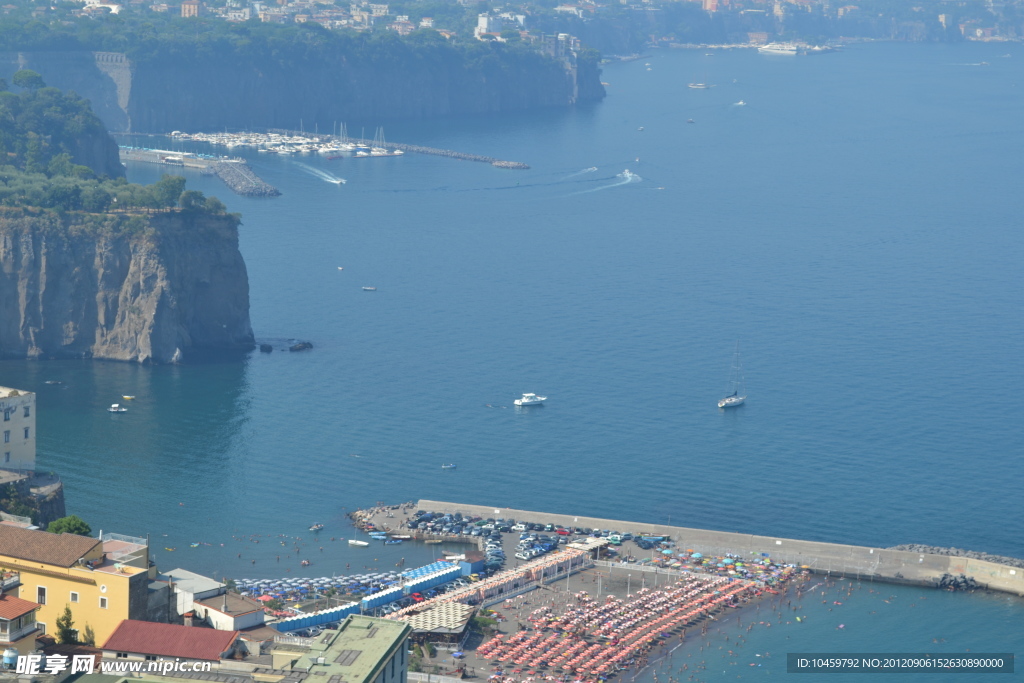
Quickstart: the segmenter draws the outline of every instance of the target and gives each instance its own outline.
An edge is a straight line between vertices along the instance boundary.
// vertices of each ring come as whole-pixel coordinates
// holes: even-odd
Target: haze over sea
[[[1022,423],[1015,394],[1024,368],[1022,260],[1024,55],[1018,46],[873,44],[815,57],[657,50],[647,59],[604,67],[609,96],[600,106],[483,118],[388,124],[390,139],[528,162],[529,172],[433,157],[334,160],[250,154],[254,169],[284,194],[273,201],[238,198],[215,180],[190,173],[188,182],[244,214],[240,245],[249,269],[253,326],[258,339],[309,338],[313,352],[257,354],[241,361],[153,368],[106,362],[3,362],[2,384],[38,391],[39,466],[62,473],[70,510],[103,530],[153,536],[158,563],[228,576],[327,575],[357,566],[429,559],[430,547],[352,548],[341,542],[308,545],[306,570],[275,541],[237,541],[232,535],[301,536],[312,522],[324,522],[329,536],[349,536],[343,513],[375,502],[429,498],[883,547],[909,541],[1024,557]],[[906,634],[905,651],[922,651],[945,629],[958,637],[954,651],[1009,651],[1019,644],[1024,601],[1011,597],[933,594],[929,609],[865,619],[862,639],[827,647],[879,649]],[[749,402],[730,412],[718,411],[736,341],[741,341]],[[512,399],[531,390],[551,397],[544,408],[515,410]],[[102,410],[124,393],[138,396],[124,416]],[[156,181],[162,168],[130,165],[132,181]],[[883,591],[910,601],[922,590],[884,586]],[[715,87],[696,91],[685,84],[702,79]]]

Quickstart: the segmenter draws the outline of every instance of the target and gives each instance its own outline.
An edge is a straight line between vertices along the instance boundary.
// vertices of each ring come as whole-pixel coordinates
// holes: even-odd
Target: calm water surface
[[[270,537],[299,535],[319,520],[335,538],[349,535],[343,513],[378,500],[441,499],[877,546],[916,542],[1024,556],[1022,426],[1016,401],[1005,398],[1022,381],[1021,179],[1024,57],[1015,46],[876,45],[808,58],[661,50],[645,60],[606,67],[609,96],[600,106],[517,115],[390,125],[388,138],[528,162],[529,172],[416,155],[396,159],[250,158],[255,170],[284,193],[273,201],[238,198],[213,179],[190,175],[190,186],[218,195],[244,216],[240,244],[249,269],[253,325],[258,339],[310,338],[313,352],[256,354],[239,363],[144,367],[101,362],[1,363],[2,383],[39,391],[39,461],[63,474],[70,509],[104,530],[154,536],[159,564],[235,576],[321,575],[356,567],[429,559],[431,549],[397,546],[371,551],[308,538],[298,554]],[[969,623],[975,650],[1024,620],[1024,605],[1012,598],[934,595],[923,610],[863,622],[876,632],[919,628],[930,639]],[[749,402],[728,414],[718,410],[736,341],[741,340]],[[511,400],[528,390],[551,396],[544,408],[515,410]],[[125,416],[102,411],[123,393],[138,396]],[[160,168],[133,164],[131,180],[155,181]],[[715,88],[692,91],[685,83],[706,78]],[[887,587],[906,602],[919,591]],[[300,571],[299,555],[315,563]]]

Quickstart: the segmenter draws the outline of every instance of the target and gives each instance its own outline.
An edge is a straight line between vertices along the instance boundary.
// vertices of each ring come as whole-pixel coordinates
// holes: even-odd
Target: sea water
[[[271,200],[235,197],[216,180],[187,171],[190,186],[218,196],[242,215],[241,248],[249,270],[253,326],[258,340],[311,339],[310,352],[253,354],[243,361],[151,367],[105,362],[3,362],[2,384],[38,391],[39,466],[62,474],[69,508],[99,530],[152,536],[157,563],[225,576],[318,576],[432,559],[432,546],[349,547],[345,513],[361,505],[427,498],[876,546],[915,542],[1024,556],[1022,425],[1013,395],[1023,372],[1020,194],[1024,57],[1015,46],[871,44],[813,57],[762,56],[753,51],[654,51],[645,60],[605,66],[608,96],[602,104],[520,114],[388,124],[389,139],[527,162],[531,170],[513,171],[439,157],[351,158],[248,156],[254,170],[284,194]],[[978,640],[1007,638],[1007,625],[1024,619],[1024,605],[1014,597],[934,597],[927,618],[877,615],[875,630],[969,623]],[[721,412],[735,342],[740,341],[748,403]],[[516,409],[511,401],[525,391],[550,396],[543,408]],[[131,163],[130,180],[152,182],[162,168]],[[136,395],[125,415],[103,409],[124,394]],[[316,539],[305,530],[315,521],[327,525]],[[695,79],[714,85],[705,91],[685,87]],[[888,588],[905,600],[918,589]]]

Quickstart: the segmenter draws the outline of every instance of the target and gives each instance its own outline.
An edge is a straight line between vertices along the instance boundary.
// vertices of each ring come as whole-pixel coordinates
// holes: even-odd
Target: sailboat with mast
[[[744,403],[746,398],[745,385],[740,358],[739,340],[737,342],[730,374],[729,388],[726,390],[731,392],[718,402],[718,407],[722,409],[741,406]]]

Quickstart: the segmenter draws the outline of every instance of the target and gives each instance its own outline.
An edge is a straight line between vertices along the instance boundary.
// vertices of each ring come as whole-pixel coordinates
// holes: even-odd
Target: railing
[[[274,637],[274,642],[282,644],[296,645],[306,647],[312,647],[315,643],[315,639],[296,636],[279,635]]]
[[[0,592],[3,592],[20,584],[20,573],[14,572],[4,572],[0,581]]]

